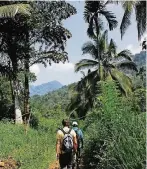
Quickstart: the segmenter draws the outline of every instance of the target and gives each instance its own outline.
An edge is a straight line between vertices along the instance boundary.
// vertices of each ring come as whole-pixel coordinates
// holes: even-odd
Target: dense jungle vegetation
[[[84,145],[83,158],[85,169],[144,169],[146,157],[145,148],[145,134],[146,90],[146,40],[142,41],[142,51],[134,56],[128,48],[118,52],[117,44],[112,36],[108,41],[108,34],[120,24],[120,31],[123,44],[123,38],[131,22],[131,14],[135,10],[136,23],[136,27],[138,34],[138,42],[143,37],[146,30],[146,1],[116,1],[115,6],[121,5],[124,10],[123,17],[121,23],[117,21],[114,11],[108,11],[106,6],[114,1],[84,1],[84,10],[83,17],[88,26],[87,33],[89,41],[84,43],[81,49],[83,56],[88,54],[90,58],[85,57],[75,64],[75,72],[82,72],[82,77],[79,81],[54,91],[41,96],[37,95],[30,97],[29,90],[30,83],[35,81],[37,77],[30,70],[31,65],[42,64],[46,67],[55,63],[70,61],[66,48],[67,41],[73,36],[63,25],[63,21],[77,13],[76,8],[66,1],[1,1],[0,4],[0,151],[0,160],[13,158],[20,163],[22,169],[47,169],[55,159],[55,150],[56,134],[57,128],[61,126],[61,122],[63,118],[69,118],[71,121],[75,119],[78,121],[84,133]],[[103,26],[105,21],[108,26]]]

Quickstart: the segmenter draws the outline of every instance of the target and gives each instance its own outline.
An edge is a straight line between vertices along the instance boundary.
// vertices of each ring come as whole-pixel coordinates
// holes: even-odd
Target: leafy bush
[[[86,131],[86,135],[85,158],[87,168],[92,169],[141,169],[145,168],[145,160],[146,156],[145,149],[145,113],[139,114],[138,112],[134,111],[132,105],[134,104],[130,102],[129,103],[127,98],[120,97],[116,85],[112,82],[108,83],[102,83],[102,95],[98,99],[102,105],[101,107],[97,107],[91,112],[89,114],[85,121]]]

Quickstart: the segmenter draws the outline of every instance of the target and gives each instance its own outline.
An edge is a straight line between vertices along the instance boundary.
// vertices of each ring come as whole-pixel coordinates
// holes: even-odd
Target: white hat
[[[74,125],[78,126],[78,123],[75,121],[71,124]]]

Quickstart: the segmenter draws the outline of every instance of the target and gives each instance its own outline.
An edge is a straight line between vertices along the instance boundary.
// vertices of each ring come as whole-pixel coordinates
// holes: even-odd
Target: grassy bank
[[[37,130],[29,128],[28,131],[27,135],[26,135],[24,130],[24,126],[20,126],[9,123],[0,123],[0,159],[5,158],[9,157],[7,156],[11,156],[16,160],[17,160],[21,162],[21,169],[46,169],[49,167],[49,163],[55,159],[55,136],[56,130],[60,123],[60,119],[56,120],[50,120],[43,118],[42,118],[39,123],[38,128]]]

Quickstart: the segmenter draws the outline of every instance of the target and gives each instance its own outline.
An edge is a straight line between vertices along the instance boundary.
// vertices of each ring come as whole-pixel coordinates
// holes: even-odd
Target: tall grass
[[[146,156],[145,149],[145,113],[140,114],[139,112],[134,111],[132,106],[131,99],[124,98],[119,96],[119,92],[117,91],[117,87],[112,83],[102,83],[102,94],[99,98],[101,106],[95,108],[89,115],[86,120],[86,126],[88,126],[86,130],[86,139],[85,156],[87,163],[88,168],[96,169],[100,168],[101,169],[141,169],[145,168],[145,160]]]
[[[55,160],[55,151],[56,133],[57,127],[61,124],[61,120],[63,117],[63,113],[59,118],[59,116],[54,119],[49,119],[38,116],[39,120],[39,122],[37,130],[35,129],[29,128],[28,131],[27,136],[25,133],[24,126],[16,125],[9,123],[4,123],[0,122],[0,159],[5,158],[9,157],[7,156],[12,156],[15,160],[20,161],[21,165],[21,169],[48,169],[51,162]]]

